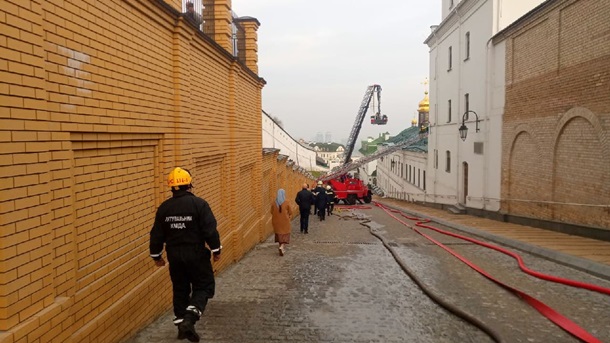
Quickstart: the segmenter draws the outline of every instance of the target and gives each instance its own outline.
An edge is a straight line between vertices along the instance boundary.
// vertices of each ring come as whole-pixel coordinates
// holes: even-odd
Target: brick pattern
[[[270,195],[260,191],[264,169],[272,191],[283,185],[291,197],[304,178],[276,156],[261,155],[261,80],[222,49],[201,38],[195,29],[177,20],[177,12],[171,12],[157,1],[0,0],[0,343],[29,342],[118,342],[170,307],[171,287],[166,268],[156,269],[148,256],[148,236],[157,206],[170,195],[164,178],[176,164],[195,171],[195,193],[208,199],[218,218],[226,256],[216,267],[220,272],[271,232],[266,224]],[[230,0],[215,8],[220,24],[229,17]],[[252,203],[246,208],[238,202],[245,193]],[[167,3],[179,12],[182,2],[175,0]],[[273,176],[279,169],[285,172],[281,181]],[[244,172],[248,181],[237,185]]]
[[[222,180],[223,176],[227,171],[229,166],[225,163],[226,158],[226,154],[217,154],[196,158],[196,167],[193,171],[194,175],[198,175],[198,182],[194,182],[194,193],[203,198],[207,201],[212,209],[220,227],[224,227],[224,225],[228,219],[227,210],[227,204],[222,198],[228,194],[228,186],[226,182],[220,182],[217,187],[208,187],[208,180]]]
[[[610,45],[606,43],[610,37],[610,3],[602,0],[564,0],[555,2],[507,34],[507,76],[506,105],[503,120],[503,145],[502,210],[510,214],[606,229],[610,228],[610,209],[602,206],[610,204],[610,71]],[[598,206],[586,206],[581,204],[602,205]]]

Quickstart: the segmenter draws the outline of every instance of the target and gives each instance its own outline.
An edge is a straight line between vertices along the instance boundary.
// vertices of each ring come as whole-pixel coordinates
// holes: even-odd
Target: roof
[[[397,135],[389,139],[387,143],[397,144],[414,137],[420,134],[420,130],[419,126],[412,126],[402,131]],[[403,150],[419,152],[428,152],[428,139],[426,138],[421,140],[416,143],[403,148]]]
[[[361,143],[361,147],[358,151],[364,155],[366,156],[375,153],[377,150],[377,145],[380,144],[387,142],[388,140],[385,139],[385,135],[389,135],[389,132],[387,132],[375,139],[370,142],[367,141],[369,140],[362,140]]]
[[[316,156],[316,165],[321,166],[328,167],[328,165],[325,160],[318,156]]]
[[[310,143],[309,146],[311,147],[315,147],[317,146],[322,151],[336,152],[339,147],[341,147],[345,148],[342,144],[334,143]]]

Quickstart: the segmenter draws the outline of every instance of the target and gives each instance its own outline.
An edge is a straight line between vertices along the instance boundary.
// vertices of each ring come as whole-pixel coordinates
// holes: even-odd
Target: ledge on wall
[[[481,209],[466,207],[466,214],[494,220],[504,222],[534,227],[567,234],[588,238],[606,241],[610,241],[610,230],[573,224],[526,217],[512,215],[494,211],[489,211]],[[416,201],[417,204],[428,207],[446,210],[452,205]]]

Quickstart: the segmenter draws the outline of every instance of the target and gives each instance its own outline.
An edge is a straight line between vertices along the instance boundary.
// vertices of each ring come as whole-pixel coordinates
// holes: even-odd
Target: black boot
[[[195,324],[199,317],[195,312],[191,311],[187,311],[182,322],[178,326],[179,333],[178,336],[179,339],[187,339],[191,342],[200,342],[200,337],[195,328]]]
[[[175,317],[173,320],[173,324],[177,327],[179,328],[179,325],[185,320],[183,318]],[[177,339],[180,340],[186,339],[186,337],[185,332],[181,331],[179,329]]]

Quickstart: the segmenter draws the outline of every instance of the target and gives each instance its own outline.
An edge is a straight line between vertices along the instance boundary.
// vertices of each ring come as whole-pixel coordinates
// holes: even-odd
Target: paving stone
[[[365,217],[373,221],[368,224],[392,242],[395,250],[427,285],[458,306],[484,319],[512,342],[578,342],[512,294],[481,276],[417,234],[396,223],[379,209],[344,211],[321,222],[316,217],[310,217],[310,235],[299,234],[298,221],[293,222],[293,237],[284,257],[280,257],[272,237],[252,250],[240,261],[218,275],[216,297],[210,301],[201,321],[196,324],[204,342],[316,342],[493,342],[486,334],[433,302],[400,268],[390,253],[362,222]],[[521,287],[557,307],[600,338],[609,338],[610,308],[607,296],[547,282],[517,273],[514,260],[496,252],[483,250],[471,244],[462,244],[459,240],[436,235],[435,237],[480,264],[516,287]],[[168,312],[128,341],[132,343],[155,342],[172,342],[176,340],[176,329],[171,323],[172,313]],[[534,267],[549,272],[599,283],[598,279],[579,271],[533,256],[526,256],[526,261]],[[570,304],[560,301],[565,295],[576,301]]]

